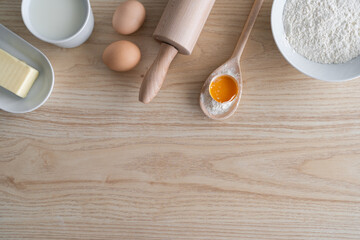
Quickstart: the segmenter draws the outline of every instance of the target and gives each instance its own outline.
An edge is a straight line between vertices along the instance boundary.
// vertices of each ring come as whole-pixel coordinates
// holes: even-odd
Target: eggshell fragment
[[[128,35],[133,33],[137,31],[143,24],[145,20],[146,15],[146,11],[143,5],[139,2],[135,0],[130,0],[122,3],[118,6],[113,16],[112,23],[114,29],[119,33],[124,35]]]
[[[111,44],[104,50],[102,58],[104,63],[112,70],[121,72],[128,71],[134,68],[139,62],[141,58],[141,53],[139,48],[133,43],[128,41],[122,40],[123,41],[118,41]]]

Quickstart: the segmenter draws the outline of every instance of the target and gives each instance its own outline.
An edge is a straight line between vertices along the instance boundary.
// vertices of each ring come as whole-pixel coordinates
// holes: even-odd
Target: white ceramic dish
[[[94,26],[94,18],[90,3],[90,0],[80,0],[84,6],[86,13],[86,17],[80,29],[73,35],[67,38],[59,40],[50,39],[38,33],[32,24],[30,20],[29,11],[30,5],[32,0],[22,0],[21,10],[22,16],[24,23],[30,32],[36,37],[41,40],[55,45],[60,47],[67,48],[72,48],[77,47],[84,43],[90,36],[93,30]]]
[[[33,67],[39,71],[39,75],[29,92],[26,98],[21,98],[0,86],[0,109],[13,113],[24,113],[33,111],[43,105],[49,97],[52,91],[54,83],[54,73],[51,64],[45,55],[37,49],[17,35],[2,25],[0,23],[0,48]]]
[[[294,67],[303,73],[311,77],[321,80],[333,82],[338,82],[350,80],[355,78],[360,77],[360,56],[346,63],[342,64],[321,64],[313,62],[308,60],[302,56],[295,52],[286,39],[283,23],[283,13],[286,0],[274,0],[272,8],[271,19],[271,25],[274,39],[280,51],[287,61]]]

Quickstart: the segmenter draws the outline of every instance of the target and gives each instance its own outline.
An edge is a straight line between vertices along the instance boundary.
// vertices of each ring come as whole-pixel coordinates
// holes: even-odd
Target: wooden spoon
[[[236,47],[230,59],[223,64],[212,73],[205,82],[201,91],[200,96],[200,105],[203,112],[210,118],[216,120],[223,120],[228,118],[232,116],[235,112],[240,102],[242,90],[242,83],[240,63],[240,59],[253,27],[264,0],[255,0],[250,13],[246,22],[242,33],[240,37]],[[222,75],[229,75],[233,77],[237,81],[238,85],[238,92],[236,98],[232,100],[231,104],[228,109],[224,112],[220,114],[211,113],[208,108],[209,104],[204,103],[207,99],[214,101],[209,93],[209,87],[211,82],[219,76]],[[229,104],[231,103],[222,103],[225,104]]]

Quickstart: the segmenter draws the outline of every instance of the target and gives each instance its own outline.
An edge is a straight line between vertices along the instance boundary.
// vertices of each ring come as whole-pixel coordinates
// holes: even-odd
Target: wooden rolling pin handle
[[[164,81],[170,65],[173,60],[179,51],[174,47],[166,43],[162,43],[160,47],[159,53],[153,64],[152,64],[150,68],[147,72],[142,83],[140,90],[139,97],[139,101],[140,101],[146,104],[150,102],[158,93]]]

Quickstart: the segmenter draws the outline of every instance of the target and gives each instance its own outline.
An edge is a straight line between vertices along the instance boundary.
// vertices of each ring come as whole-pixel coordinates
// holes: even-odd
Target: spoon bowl
[[[205,115],[212,119],[217,120],[224,120],[230,117],[235,113],[237,109],[241,99],[242,89],[242,82],[240,64],[233,58],[226,62],[214,71],[208,78],[205,82],[202,88],[200,96],[200,106]],[[221,112],[218,114],[213,113],[209,107],[215,104],[220,104],[215,101],[211,96],[209,92],[209,86],[218,76],[228,75],[232,77],[236,82],[238,87],[238,91],[235,98],[228,102],[222,103],[225,104],[230,105],[226,112]],[[205,104],[210,102],[213,104]]]

